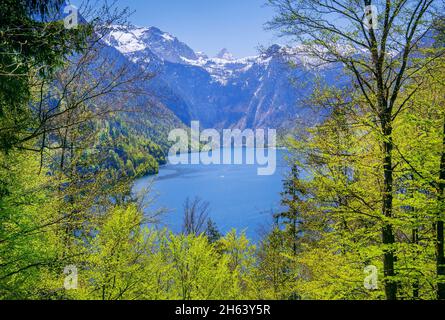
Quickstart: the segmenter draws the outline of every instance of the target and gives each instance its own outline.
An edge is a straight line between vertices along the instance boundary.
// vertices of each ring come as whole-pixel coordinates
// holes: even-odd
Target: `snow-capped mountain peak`
[[[128,27],[120,26],[113,26],[111,31],[105,40],[110,45],[114,47],[122,53],[126,55],[130,54],[134,55],[138,53],[143,54],[144,51],[149,50],[156,55],[162,60],[178,63],[182,63],[182,57],[193,60],[199,59],[198,58],[194,51],[185,44],[170,34],[155,27],[140,27],[132,26]]]
[[[235,60],[234,56],[225,48],[223,48],[216,56],[216,58],[224,60],[226,60],[230,61]]]

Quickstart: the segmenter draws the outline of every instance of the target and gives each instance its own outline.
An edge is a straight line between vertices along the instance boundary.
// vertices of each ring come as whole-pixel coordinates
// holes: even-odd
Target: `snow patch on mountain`
[[[112,29],[108,35],[104,40],[108,45],[112,46],[122,53],[122,54],[126,54],[138,51],[142,51],[146,48],[146,44],[142,40],[141,36],[143,32],[143,28],[130,29],[120,26],[112,26],[111,29]]]
[[[182,56],[188,59],[197,59],[195,52],[185,44],[180,41],[174,36],[155,27],[140,27],[132,26],[128,27],[120,26],[112,26],[112,30],[104,40],[109,45],[114,47],[125,55],[128,54],[133,54],[148,49],[158,56],[162,60],[171,62],[180,63]]]

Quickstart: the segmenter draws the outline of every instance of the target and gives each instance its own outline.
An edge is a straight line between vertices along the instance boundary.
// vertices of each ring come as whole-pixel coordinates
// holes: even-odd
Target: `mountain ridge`
[[[298,54],[293,48],[277,45],[273,45],[254,57],[234,58],[227,49],[222,49],[216,57],[209,58],[205,53],[195,51],[176,37],[155,27],[141,27],[131,26],[127,28],[113,26],[105,40],[108,45],[115,48],[130,61],[142,68],[157,73],[156,79],[148,87],[155,93],[160,94],[162,102],[182,121],[187,125],[193,120],[200,120],[203,127],[220,129],[225,128],[264,128],[291,129],[298,119],[315,123],[320,115],[315,113],[306,106],[304,101],[312,91],[315,80],[319,75],[331,81],[339,72],[339,66],[315,68],[308,62],[308,58]]]

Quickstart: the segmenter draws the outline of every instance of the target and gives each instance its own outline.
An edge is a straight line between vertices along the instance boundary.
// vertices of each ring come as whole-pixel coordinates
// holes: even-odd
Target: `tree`
[[[376,1],[366,0],[362,1],[290,0],[269,0],[270,4],[277,9],[278,15],[270,24],[271,28],[281,29],[284,34],[293,36],[300,41],[300,50],[320,63],[341,63],[351,76],[354,84],[360,91],[375,123],[379,130],[381,151],[381,175],[383,183],[381,193],[381,213],[384,223],[381,228],[382,242],[385,248],[383,259],[386,297],[391,300],[397,299],[397,283],[395,267],[396,259],[393,203],[394,195],[394,157],[393,124],[397,117],[418,89],[412,87],[404,99],[400,99],[401,92],[407,90],[406,85],[412,80],[412,75],[427,67],[436,59],[437,55],[418,60],[414,59],[418,47],[428,35],[436,12],[434,6],[440,2],[432,0],[412,1],[407,0],[389,1]],[[378,11],[378,29],[373,24],[369,15],[365,15],[365,9],[369,10],[372,4]]]
[[[292,249],[287,245],[285,236],[276,225],[273,230],[263,239],[259,246],[257,254],[257,262],[258,266],[254,272],[254,282],[253,286],[258,290],[258,299],[288,300],[297,298],[296,285],[295,281],[297,277],[297,266],[292,259],[293,255]]]
[[[282,197],[282,205],[286,207],[287,211],[277,214],[276,217],[279,220],[284,220],[285,232],[288,236],[289,240],[289,244],[292,248],[293,255],[297,255],[298,251],[298,239],[301,235],[302,230],[300,229],[301,219],[301,211],[306,210],[307,204],[307,199],[304,198],[307,193],[304,184],[300,180],[300,171],[297,165],[294,164],[289,178],[284,181],[284,190],[281,195]]]
[[[32,97],[31,87],[36,76],[43,79],[51,76],[55,70],[63,64],[66,56],[83,50],[87,37],[91,35],[92,30],[88,24],[76,29],[69,30],[64,27],[63,22],[57,19],[59,13],[65,2],[60,0],[40,1],[22,1],[4,0],[0,5],[2,16],[0,23],[1,44],[0,48],[0,147],[2,151],[7,151],[20,141],[25,128],[30,125],[36,120],[31,113],[27,104]]]
[[[214,243],[218,241],[222,236],[215,222],[210,218],[207,221],[206,235],[210,243]]]
[[[133,85],[136,80],[151,78],[146,73],[129,70],[128,64],[121,64],[100,54],[106,47],[102,41],[112,23],[119,23],[126,14],[111,10],[109,5],[92,12],[91,23],[86,23],[75,31],[67,31],[61,22],[56,20],[62,1],[7,1],[0,4],[2,11],[10,13],[0,20],[1,47],[0,94],[0,160],[2,164],[0,171],[0,249],[2,253],[0,265],[0,284],[3,298],[66,298],[60,282],[62,268],[70,263],[82,267],[90,254],[88,245],[78,245],[85,239],[91,239],[100,226],[122,210],[114,207],[121,204],[125,208],[135,200],[131,197],[130,179],[124,173],[124,165],[104,171],[105,159],[114,155],[108,152],[98,152],[97,135],[105,116],[124,108],[130,98],[135,98],[136,92]],[[110,107],[110,100],[115,103]]]
[[[206,230],[210,208],[210,204],[208,202],[204,202],[199,198],[197,197],[192,200],[189,198],[186,199],[184,203],[184,213],[182,231],[186,236],[191,234],[198,235],[205,234]]]
[[[426,272],[422,270],[424,274],[428,274],[430,282],[435,284],[436,295],[438,299],[445,299],[444,275],[445,271],[444,248],[443,214],[444,206],[443,192],[444,168],[444,147],[445,127],[443,90],[445,83],[443,78],[444,64],[443,58],[437,60],[427,69],[420,72],[417,76],[423,79],[422,84],[417,86],[418,92],[409,104],[409,112],[402,112],[398,124],[401,129],[403,138],[397,141],[397,152],[404,160],[403,170],[412,177],[407,184],[407,188],[413,196],[409,207],[416,211],[416,231],[414,235],[419,245],[419,252],[428,251],[431,255],[430,261],[421,263],[424,265],[435,259],[435,276],[431,275],[432,271]],[[429,49],[423,53],[427,55],[437,49]],[[426,247],[425,240],[426,238],[430,243]]]

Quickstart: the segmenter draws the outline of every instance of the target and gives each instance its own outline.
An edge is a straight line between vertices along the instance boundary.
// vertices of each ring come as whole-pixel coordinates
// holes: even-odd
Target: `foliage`
[[[285,209],[275,214],[276,224],[255,246],[244,234],[233,230],[223,235],[208,217],[210,205],[198,199],[186,202],[183,234],[175,234],[156,225],[158,214],[145,209],[131,193],[134,178],[158,172],[159,165],[165,163],[166,133],[175,120],[157,124],[151,109],[138,123],[129,105],[140,97],[136,80],[151,81],[152,75],[114,61],[104,61],[97,52],[104,49],[100,40],[109,25],[121,19],[123,15],[109,16],[110,7],[77,30],[68,31],[54,18],[63,1],[5,1],[0,3],[0,42],[0,299],[83,299],[87,300],[180,299],[442,299],[445,294],[444,224],[445,192],[445,107],[443,92],[445,64],[441,44],[424,51],[411,44],[423,38],[414,38],[431,27],[429,1],[420,1],[416,10],[412,1],[387,2],[385,25],[377,34],[363,29],[362,19],[350,14],[359,7],[359,1],[346,1],[349,6],[319,0],[303,1],[271,0],[281,14],[270,24],[304,40],[303,47],[325,62],[341,62],[346,68],[345,74],[352,77],[352,85],[336,88],[320,85],[313,94],[312,105],[329,109],[325,120],[288,142],[295,155],[290,174],[283,184],[282,203]],[[325,8],[353,19],[349,29],[326,23]],[[368,265],[378,268],[376,287],[366,289],[364,282]],[[341,48],[362,48],[369,55],[349,55]],[[401,55],[391,55],[396,48]]]

